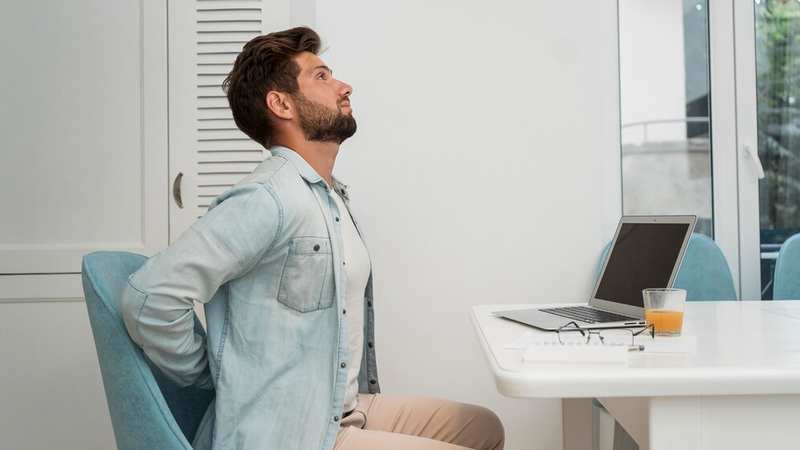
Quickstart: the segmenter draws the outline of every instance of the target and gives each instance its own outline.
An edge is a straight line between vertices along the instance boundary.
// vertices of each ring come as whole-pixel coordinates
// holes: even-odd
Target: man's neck
[[[332,189],[332,173],[337,155],[339,150],[339,145],[331,142],[324,142],[308,141],[304,139],[298,139],[290,142],[278,142],[278,144],[286,147],[292,150],[302,157],[326,182]]]

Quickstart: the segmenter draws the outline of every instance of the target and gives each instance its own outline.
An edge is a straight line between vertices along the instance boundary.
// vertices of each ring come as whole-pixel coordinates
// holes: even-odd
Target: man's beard
[[[336,144],[340,144],[355,133],[357,128],[357,124],[354,118],[350,115],[345,114],[340,110],[332,109],[318,103],[308,100],[303,94],[299,92],[293,95],[296,104],[299,117],[299,124],[306,140],[320,142],[332,142]]]

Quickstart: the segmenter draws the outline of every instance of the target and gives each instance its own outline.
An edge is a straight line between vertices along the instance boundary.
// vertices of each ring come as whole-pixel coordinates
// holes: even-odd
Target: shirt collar
[[[348,191],[349,186],[343,183],[336,178],[332,176],[333,187],[335,191],[341,195],[344,200],[349,200]]]
[[[280,146],[275,146],[270,149],[271,155],[279,155],[292,162],[297,169],[302,178],[311,183],[320,183],[326,184],[320,175],[296,152],[286,147]],[[336,178],[332,176],[333,189],[347,199],[347,190],[348,186],[343,183]]]

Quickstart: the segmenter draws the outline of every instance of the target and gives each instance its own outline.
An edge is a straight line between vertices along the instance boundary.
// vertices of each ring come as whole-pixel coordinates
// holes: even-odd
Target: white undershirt
[[[333,197],[337,204],[340,214],[344,254],[343,262],[346,275],[345,292],[346,315],[349,333],[349,364],[344,402],[344,412],[351,411],[357,406],[358,378],[361,366],[364,338],[364,295],[370,272],[370,260],[365,246],[340,196],[334,193]]]

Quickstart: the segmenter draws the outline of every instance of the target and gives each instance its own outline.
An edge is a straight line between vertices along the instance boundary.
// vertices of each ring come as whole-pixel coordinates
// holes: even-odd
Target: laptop
[[[619,223],[588,304],[549,308],[541,308],[493,312],[495,315],[541,329],[553,331],[573,321],[583,328],[616,328],[641,326],[645,325],[642,290],[646,288],[672,287],[696,222],[696,216],[623,216]]]

